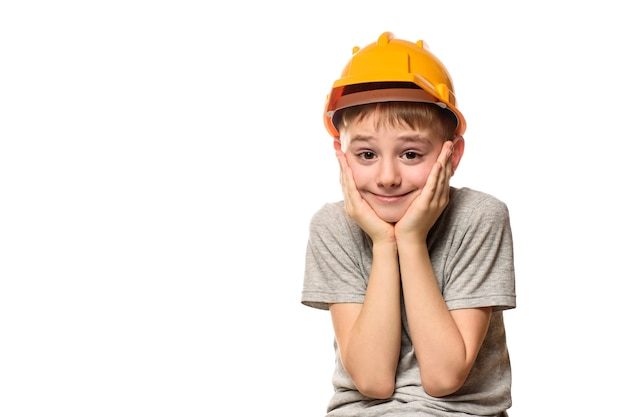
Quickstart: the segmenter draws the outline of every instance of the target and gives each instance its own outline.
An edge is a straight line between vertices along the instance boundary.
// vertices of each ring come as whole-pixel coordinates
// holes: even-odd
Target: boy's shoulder
[[[449,216],[456,219],[475,219],[479,218],[483,219],[487,217],[492,218],[506,219],[509,215],[506,203],[493,195],[486,192],[473,189],[471,188],[463,187],[454,189],[454,193],[446,210]]]
[[[452,198],[450,202],[456,204],[467,205],[478,204],[497,205],[501,205],[506,206],[506,204],[501,200],[493,195],[486,192],[466,187],[459,188],[454,188],[454,193]]]
[[[357,223],[348,216],[345,210],[345,205],[343,200],[324,203],[313,215],[310,222],[310,229],[319,233],[343,234],[347,233],[354,234],[359,234],[361,230],[358,226]]]
[[[319,220],[329,218],[329,217],[335,220],[339,220],[346,217],[345,207],[343,199],[338,201],[325,202],[314,212],[313,217],[314,220],[317,219]]]
[[[345,211],[344,201],[342,199],[341,201],[329,202],[325,203],[315,211],[311,219],[311,225],[334,224],[340,224],[344,223],[347,219],[347,215]]]

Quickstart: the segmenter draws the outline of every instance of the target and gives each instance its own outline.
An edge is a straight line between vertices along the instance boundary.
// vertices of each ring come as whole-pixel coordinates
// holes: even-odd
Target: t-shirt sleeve
[[[484,198],[476,203],[463,217],[465,221],[456,232],[456,246],[450,254],[447,278],[442,292],[449,309],[484,307],[490,306],[496,311],[514,308],[516,304],[513,248],[512,235],[508,209],[504,203],[494,198]]]
[[[332,303],[363,303],[367,287],[367,280],[365,276],[359,249],[355,240],[362,239],[359,232],[349,222],[343,211],[343,206],[335,204],[326,204],[312,216],[309,228],[309,237],[306,250],[304,283],[301,298],[302,304],[315,308],[327,310]]]

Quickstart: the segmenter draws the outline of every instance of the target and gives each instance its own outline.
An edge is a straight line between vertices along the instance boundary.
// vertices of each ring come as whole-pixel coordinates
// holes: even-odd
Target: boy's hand
[[[396,239],[418,239],[425,241],[429,231],[445,208],[449,201],[449,193],[450,189],[449,182],[452,175],[452,171],[451,156],[453,152],[453,141],[446,141],[436,162],[433,167],[425,185],[411,204],[402,218],[395,226],[395,233]]]
[[[373,241],[381,240],[394,241],[395,237],[394,229],[393,225],[379,218],[369,204],[363,199],[355,185],[351,169],[348,164],[345,154],[340,148],[338,142],[335,143],[336,156],[340,166],[340,181],[344,198],[345,209],[348,215],[357,222]]]

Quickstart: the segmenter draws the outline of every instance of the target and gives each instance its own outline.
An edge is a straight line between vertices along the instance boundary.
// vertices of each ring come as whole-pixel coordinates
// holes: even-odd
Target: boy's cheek
[[[367,179],[366,172],[363,171],[360,166],[352,161],[347,161],[352,171],[352,176],[356,187],[359,192],[363,189],[364,185],[367,183]]]

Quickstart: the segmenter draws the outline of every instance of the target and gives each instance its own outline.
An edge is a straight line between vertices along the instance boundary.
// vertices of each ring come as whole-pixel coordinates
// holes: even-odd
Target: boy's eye
[[[404,157],[407,159],[416,159],[420,157],[420,156],[417,152],[411,151],[409,151],[404,153]]]
[[[375,154],[373,152],[369,151],[365,151],[363,152],[362,152],[358,155],[363,159],[370,160],[375,158]]]

